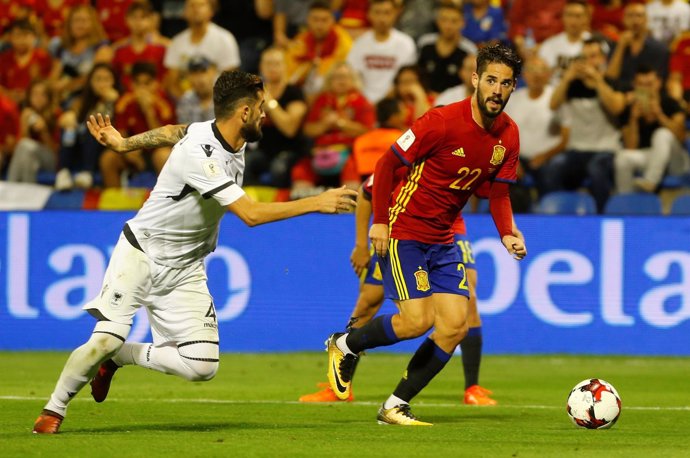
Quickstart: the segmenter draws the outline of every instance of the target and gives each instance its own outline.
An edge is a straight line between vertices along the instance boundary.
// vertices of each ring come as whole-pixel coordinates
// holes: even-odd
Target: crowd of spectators
[[[690,4],[685,0],[443,0],[438,2],[409,0],[249,0],[225,2],[214,0],[0,0],[0,178],[12,182],[48,181],[58,190],[122,187],[136,174],[159,172],[171,150],[164,148],[121,155],[104,149],[88,135],[84,122],[93,112],[108,114],[123,135],[131,135],[169,123],[189,123],[213,118],[212,86],[219,72],[239,68],[262,75],[266,89],[264,138],[248,147],[245,184],[290,189],[293,197],[307,195],[322,186],[357,186],[372,169],[382,139],[389,142],[428,109],[460,100],[473,93],[471,80],[477,48],[499,41],[514,46],[524,60],[524,74],[506,110],[521,129],[521,160],[516,195],[526,198],[526,209],[547,192],[588,188],[601,212],[612,193],[658,192],[666,176],[690,173],[686,128],[690,105]]]

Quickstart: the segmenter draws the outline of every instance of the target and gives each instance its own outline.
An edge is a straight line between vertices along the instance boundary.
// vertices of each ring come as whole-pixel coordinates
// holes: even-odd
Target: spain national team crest
[[[419,270],[414,273],[415,278],[416,282],[416,287],[418,291],[424,292],[429,290],[430,286],[427,272],[423,270],[419,266]]]
[[[493,147],[493,151],[492,156],[490,160],[490,164],[497,166],[501,164],[503,162],[506,149],[504,146],[500,145],[496,145]]]

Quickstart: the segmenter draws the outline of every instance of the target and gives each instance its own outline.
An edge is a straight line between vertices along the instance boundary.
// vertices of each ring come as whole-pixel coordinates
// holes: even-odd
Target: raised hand
[[[86,120],[87,127],[92,136],[102,145],[117,152],[125,152],[122,148],[124,140],[120,133],[112,125],[109,115],[105,115],[105,118],[101,113],[97,113],[96,116],[92,115]]]

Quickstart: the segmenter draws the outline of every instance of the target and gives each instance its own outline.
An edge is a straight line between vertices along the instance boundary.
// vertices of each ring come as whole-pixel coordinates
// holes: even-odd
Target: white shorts
[[[110,259],[104,278],[100,295],[82,307],[88,311],[97,311],[105,318],[113,322],[132,326],[134,313],[142,306],[146,307],[155,345],[160,345],[169,342],[177,344],[193,341],[209,341],[218,342],[218,325],[212,298],[208,290],[205,268],[202,260],[184,268],[173,268],[157,264],[148,258],[145,253],[131,245],[122,233]]]

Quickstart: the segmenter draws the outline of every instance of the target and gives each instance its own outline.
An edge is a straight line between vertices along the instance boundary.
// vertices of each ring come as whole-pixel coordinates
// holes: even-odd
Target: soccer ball
[[[567,400],[567,412],[570,418],[576,426],[589,429],[604,429],[609,428],[615,424],[621,412],[621,400],[615,388],[609,383],[601,379],[594,378],[584,380],[576,385],[571,391]]]

